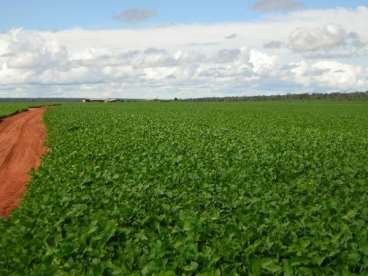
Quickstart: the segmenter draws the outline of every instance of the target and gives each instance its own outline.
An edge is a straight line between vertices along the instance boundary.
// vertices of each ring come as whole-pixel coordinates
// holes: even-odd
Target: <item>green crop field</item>
[[[13,114],[17,112],[26,110],[32,104],[24,103],[0,103],[0,118],[8,115]]]
[[[273,274],[298,275],[347,275],[368,273],[368,102],[283,102],[220,103],[128,103],[106,104],[67,104],[50,108],[44,117],[48,127],[49,151],[39,171],[34,173],[21,207],[13,212],[10,218],[0,220],[0,275],[261,275]]]

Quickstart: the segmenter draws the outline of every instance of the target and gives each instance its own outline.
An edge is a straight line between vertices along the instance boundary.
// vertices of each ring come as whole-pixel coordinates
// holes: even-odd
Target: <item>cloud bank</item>
[[[315,55],[320,55],[339,54],[343,53],[348,56],[358,53],[358,51],[366,46],[360,37],[360,35],[355,32],[348,32],[340,26],[335,24],[329,24],[324,26],[316,28],[298,28],[289,36],[289,48],[297,52],[303,52]]]
[[[356,9],[337,9],[322,11],[297,11],[281,16],[266,18],[256,22],[243,22],[227,24],[189,25],[177,25],[153,28],[106,30],[93,30],[75,29],[56,32],[44,32],[13,29],[0,34],[0,97],[51,97],[103,97],[158,98],[220,96],[310,92],[368,90],[368,66],[367,43],[368,7],[360,7]]]

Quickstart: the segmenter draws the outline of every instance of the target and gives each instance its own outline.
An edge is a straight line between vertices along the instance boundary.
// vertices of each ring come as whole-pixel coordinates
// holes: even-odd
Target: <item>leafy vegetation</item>
[[[0,274],[31,275],[177,275],[236,275],[283,274],[287,275],[352,274],[368,274],[368,104],[356,102],[297,102],[243,103],[166,103],[70,104],[49,108],[47,115],[49,151],[40,170],[34,173],[22,206],[13,212],[10,219],[0,219]]]
[[[31,104],[23,103],[0,103],[0,118],[20,111],[26,110],[30,105]]]

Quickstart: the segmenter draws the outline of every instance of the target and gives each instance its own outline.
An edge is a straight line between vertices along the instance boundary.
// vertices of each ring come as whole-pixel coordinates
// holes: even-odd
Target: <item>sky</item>
[[[344,92],[368,90],[368,1],[358,0],[317,1],[313,0],[239,0],[225,1],[221,0],[179,1],[160,0],[156,1],[126,0],[85,1],[7,0],[0,4],[0,97],[40,97],[151,98],[243,96],[314,92]]]

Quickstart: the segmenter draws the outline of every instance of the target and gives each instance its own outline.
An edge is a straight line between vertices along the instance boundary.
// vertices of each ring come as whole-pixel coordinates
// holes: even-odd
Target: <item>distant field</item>
[[[7,115],[15,113],[15,112],[24,110],[28,108],[32,104],[24,103],[0,103],[0,117],[7,116]]]
[[[14,114],[14,113],[27,110],[29,108],[34,107],[47,106],[58,105],[59,103],[43,101],[41,102],[24,102],[14,103],[0,102],[0,118],[6,116]]]
[[[48,128],[49,153],[44,159],[41,169],[34,173],[22,206],[13,212],[11,219],[0,219],[0,274],[39,275],[183,275],[246,275],[273,274],[297,275],[368,274],[368,103],[320,101],[306,102],[280,102],[217,103],[127,103],[105,104],[68,104],[49,108],[45,118]],[[6,110],[0,104],[0,114]]]

